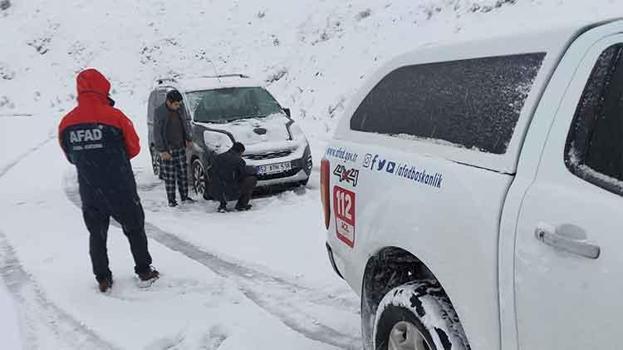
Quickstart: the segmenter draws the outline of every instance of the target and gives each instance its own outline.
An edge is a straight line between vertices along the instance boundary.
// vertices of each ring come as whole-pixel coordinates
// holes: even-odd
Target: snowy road
[[[207,267],[220,276],[233,281],[244,294],[256,304],[281,320],[286,326],[310,339],[345,348],[355,347],[359,339],[347,333],[336,330],[341,325],[333,323],[337,312],[347,317],[357,313],[359,306],[354,298],[339,296],[327,292],[319,288],[309,287],[275,274],[222,258],[217,255],[181,238],[177,234],[166,231],[150,222],[146,222],[146,229],[150,237],[162,245],[183,255]],[[64,180],[66,196],[79,208],[80,201],[73,173],[69,173]],[[181,210],[205,215],[205,219],[192,222],[196,225],[203,226],[202,221],[210,222],[209,214],[201,213],[207,209],[215,213],[214,203],[203,205],[199,203]],[[155,191],[162,197],[162,186],[140,186]],[[227,219],[234,221],[240,220],[240,214],[231,213]],[[186,220],[185,215],[181,214],[177,220]],[[174,213],[182,208],[168,211]],[[224,214],[216,213],[219,218]],[[268,215],[265,211],[259,215]],[[281,249],[290,249],[290,247],[281,247]],[[353,322],[357,326],[357,318]],[[146,209],[158,210],[150,207]]]
[[[26,348],[39,349],[133,349],[137,348],[214,349],[355,349],[359,347],[359,318],[357,297],[331,271],[324,249],[316,190],[312,188],[297,193],[288,192],[255,200],[255,209],[247,213],[217,214],[213,203],[202,201],[191,206],[173,209],[164,207],[164,189],[157,179],[146,170],[149,165],[144,156],[134,164],[147,218],[146,228],[155,262],[163,277],[149,289],[137,287],[131,268],[132,264],[126,241],[118,227],[110,227],[109,252],[116,284],[109,295],[100,295],[92,278],[88,256],[88,237],[82,222],[73,169],[64,161],[56,144],[49,136],[54,124],[47,125],[40,125],[42,140],[23,147],[0,161],[0,191],[5,199],[0,203],[3,219],[0,223],[0,276],[16,302]]]
[[[55,305],[45,294],[22,267],[13,249],[8,243],[4,234],[0,231],[0,275],[4,281],[13,297],[19,302],[20,313],[26,327],[26,333],[27,339],[23,342],[34,348],[66,348],[113,349],[117,347],[100,338],[84,325]]]

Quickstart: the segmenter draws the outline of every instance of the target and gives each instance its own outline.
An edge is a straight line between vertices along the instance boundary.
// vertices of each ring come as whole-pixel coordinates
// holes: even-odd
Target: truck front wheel
[[[389,291],[380,302],[376,315],[374,333],[374,349],[389,350],[470,350],[469,346],[458,318],[449,300],[437,282],[433,281],[417,281],[404,284]]]

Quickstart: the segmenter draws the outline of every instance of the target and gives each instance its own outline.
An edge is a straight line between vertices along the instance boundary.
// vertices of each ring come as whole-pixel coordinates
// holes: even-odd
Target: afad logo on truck
[[[377,171],[400,177],[435,188],[442,188],[443,180],[443,174],[437,173],[432,174],[425,169],[421,169],[406,163],[400,163],[380,157],[378,154],[374,155],[368,153],[364,156],[363,167],[375,171]]]

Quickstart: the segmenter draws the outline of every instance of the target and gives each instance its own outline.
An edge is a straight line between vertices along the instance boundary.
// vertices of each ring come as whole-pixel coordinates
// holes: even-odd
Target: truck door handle
[[[558,233],[553,229],[538,227],[535,232],[536,238],[543,243],[557,249],[576,255],[591,259],[597,259],[600,255],[600,247],[596,245],[587,242],[583,240],[579,240],[564,236]]]

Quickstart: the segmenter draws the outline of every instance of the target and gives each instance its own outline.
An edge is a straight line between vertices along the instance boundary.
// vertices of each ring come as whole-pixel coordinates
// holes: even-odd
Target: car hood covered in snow
[[[289,125],[294,123],[283,114],[277,113],[266,117],[243,119],[221,124],[219,123],[196,123],[212,130],[216,130],[224,132],[232,136],[235,140],[244,144],[247,148],[247,152],[254,153],[278,148],[281,149],[294,148],[301,140],[293,140],[288,129]]]

